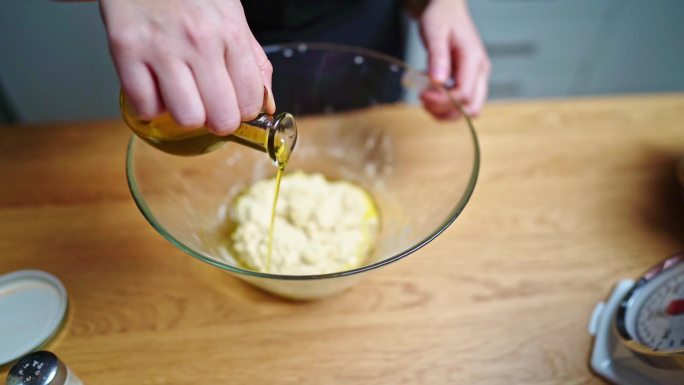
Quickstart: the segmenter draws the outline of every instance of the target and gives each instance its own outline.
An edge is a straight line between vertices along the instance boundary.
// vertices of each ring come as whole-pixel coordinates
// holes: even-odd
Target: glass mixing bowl
[[[226,218],[230,202],[241,189],[259,179],[274,176],[276,171],[266,154],[231,143],[207,154],[189,157],[174,156],[157,150],[133,135],[130,141],[127,156],[127,177],[132,194],[143,215],[162,236],[184,252],[265,290],[290,299],[312,299],[324,297],[349,287],[371,271],[412,254],[443,232],[461,214],[473,191],[479,170],[479,150],[475,132],[469,117],[448,121],[437,120],[421,107],[418,96],[428,86],[435,92],[447,92],[443,88],[431,84],[425,76],[398,60],[369,50],[326,44],[292,44],[266,47],[266,52],[274,67],[273,87],[279,111],[289,111],[297,117],[298,142],[286,171],[320,172],[332,179],[347,179],[363,187],[373,195],[380,209],[381,229],[373,251],[364,265],[354,269],[329,274],[298,276],[262,273],[241,268],[225,244]]]

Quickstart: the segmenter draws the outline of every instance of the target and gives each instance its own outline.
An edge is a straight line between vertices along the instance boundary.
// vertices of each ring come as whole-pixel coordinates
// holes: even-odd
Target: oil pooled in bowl
[[[278,199],[272,206],[264,203],[273,198],[274,186],[278,186],[282,171],[274,178],[260,180],[244,189],[232,202],[229,217],[229,230],[223,234],[229,239],[224,239],[237,261],[247,269],[277,274],[298,275],[325,274],[356,268],[365,262],[374,246],[380,227],[380,217],[376,203],[369,193],[356,184],[342,180],[330,180],[318,173],[293,172],[282,177]]]

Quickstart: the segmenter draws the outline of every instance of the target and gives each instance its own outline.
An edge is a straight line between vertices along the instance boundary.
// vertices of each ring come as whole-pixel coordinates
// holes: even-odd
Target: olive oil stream
[[[281,166],[279,166],[277,171],[276,178],[275,188],[273,202],[271,212],[271,216],[267,244],[267,257],[265,265],[265,269],[267,273],[270,272],[271,268],[273,241],[275,222],[276,211],[280,188],[282,176],[284,172],[286,163]]]
[[[280,190],[281,180],[290,157],[290,151],[292,151],[282,144],[275,152],[275,157],[277,160],[276,164],[278,168],[277,170],[273,201],[271,211],[271,216],[267,241],[267,254],[265,264],[265,272],[268,273],[271,271],[272,254],[273,246],[273,241],[277,204]]]

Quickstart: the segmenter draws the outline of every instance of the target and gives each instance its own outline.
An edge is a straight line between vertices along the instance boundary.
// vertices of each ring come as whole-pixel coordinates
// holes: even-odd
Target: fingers
[[[426,109],[438,119],[452,119],[462,115],[455,103],[461,103],[465,112],[472,116],[478,116],[487,98],[488,85],[491,69],[489,61],[483,48],[479,46],[467,48],[467,43],[455,41],[451,47],[450,53],[454,64],[453,70],[456,81],[456,89],[447,91],[448,95],[443,91],[432,90],[424,92],[421,98]]]
[[[437,118],[444,119],[452,119],[462,114],[454,100],[449,100],[449,96],[453,97],[457,103],[461,103],[465,112],[474,115],[479,114],[486,99],[490,70],[490,63],[479,35],[470,15],[465,1],[449,2],[431,1],[420,18],[421,33],[429,55],[428,62],[430,74],[435,81],[443,83],[451,76],[455,82],[456,88],[445,93],[425,92],[421,98],[426,109]]]
[[[155,76],[151,70],[145,63],[144,59],[134,45],[138,36],[131,36],[131,34],[108,30],[109,43],[109,47],[112,54],[113,62],[117,70],[122,87],[127,96],[129,103],[140,117],[144,119],[151,119],[160,114],[163,110],[163,105],[161,97],[158,91]]]
[[[241,118],[236,93],[223,58],[222,50],[218,49],[214,51],[213,55],[209,54],[199,58],[191,65],[200,96],[206,112],[206,126],[212,132],[219,135],[227,135],[232,133],[240,126]]]
[[[273,68],[271,64],[258,41],[252,36],[251,43],[252,51],[260,71],[263,83],[265,87],[264,105],[263,108],[266,113],[270,114],[274,114],[276,110],[276,106],[272,91],[272,78]]]
[[[119,73],[122,86],[131,105],[140,118],[150,120],[163,112],[163,105],[157,87],[154,76],[148,67],[144,63],[135,61],[125,62],[121,63],[115,60]]]
[[[422,23],[421,33],[428,51],[428,60],[429,74],[431,78],[439,83],[444,83],[448,79],[451,67],[451,59],[450,55],[448,30],[441,23]]]
[[[264,102],[264,82],[251,46],[246,46],[233,42],[229,49],[225,49],[223,45],[205,45],[200,48],[195,57],[190,58],[188,63],[176,62],[158,66],[155,70],[160,81],[160,90],[164,103],[176,122],[185,127],[198,127],[204,125],[212,132],[219,135],[228,135],[235,131],[242,121],[252,120],[258,115]]]
[[[166,61],[158,61],[155,65],[154,70],[159,80],[160,92],[166,107],[176,122],[182,126],[190,128],[195,128],[200,127],[205,123],[206,117],[205,109],[196,84],[195,79],[191,70],[186,63],[178,60],[170,60]]]
[[[436,89],[431,89],[422,93],[420,97],[425,109],[438,119],[454,119],[460,117],[461,113],[456,103],[459,99],[458,92],[454,90]],[[448,91],[450,95],[446,95]]]
[[[241,120],[246,121],[256,118],[260,112],[262,108],[264,100],[264,83],[256,60],[252,50],[250,38],[252,34],[245,25],[246,34],[229,43],[228,47],[225,53],[225,60],[236,94]]]
[[[479,74],[483,65],[483,59],[479,49],[460,45],[456,45],[452,51],[454,67],[453,69],[457,87],[466,102],[470,102],[474,99]]]
[[[488,65],[482,67],[476,83],[475,90],[473,96],[472,101],[463,108],[470,116],[477,117],[480,113],[485,102],[487,98],[488,90],[488,85],[490,73],[490,70]]]
[[[434,115],[436,119],[441,120],[454,120],[459,118],[463,115],[462,114],[459,110],[454,110],[450,111]]]
[[[244,121],[255,118],[267,99],[266,111],[275,112],[275,104],[270,90],[272,70],[270,63],[248,27],[241,4],[238,0],[205,1],[166,0],[162,1],[131,1],[101,0],[100,6],[107,30],[111,50],[124,90],[131,105],[141,118],[151,119],[166,109],[180,126],[195,128],[204,125],[216,134],[230,134]]]

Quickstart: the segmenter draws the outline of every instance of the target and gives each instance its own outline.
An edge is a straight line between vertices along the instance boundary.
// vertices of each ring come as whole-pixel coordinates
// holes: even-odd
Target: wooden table
[[[601,384],[587,368],[591,340],[585,329],[594,304],[605,297],[616,280],[637,275],[654,262],[683,247],[684,206],[673,170],[674,161],[684,153],[684,94],[491,104],[477,123],[483,153],[481,174],[473,199],[459,219],[416,258],[411,257],[382,269],[345,294],[319,302],[295,303],[274,298],[180,252],[157,235],[136,209],[127,189],[124,173],[124,150],[129,133],[120,122],[79,123],[0,128],[0,273],[27,268],[43,269],[58,275],[67,287],[72,305],[65,330],[49,345],[87,384],[502,384]]]

